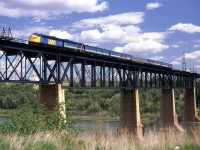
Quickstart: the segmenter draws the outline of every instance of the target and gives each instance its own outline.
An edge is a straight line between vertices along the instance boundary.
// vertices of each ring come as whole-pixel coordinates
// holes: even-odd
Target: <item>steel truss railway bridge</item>
[[[2,36],[0,39],[0,82],[34,83],[40,85],[40,102],[44,104],[48,110],[52,110],[56,102],[64,101],[64,89],[75,88],[81,88],[85,89],[90,88],[100,88],[121,89],[121,93],[120,128],[126,128],[134,133],[137,137],[142,137],[142,124],[140,123],[139,102],[138,89],[143,88],[161,88],[160,119],[161,127],[167,127],[172,126],[179,130],[183,130],[178,123],[177,116],[175,110],[174,88],[185,88],[183,121],[188,122],[200,122],[196,105],[195,87],[199,87],[198,83],[199,83],[200,74],[178,70],[162,66],[145,63],[112,57],[91,53],[86,53],[76,50],[68,48],[63,49],[53,46],[39,44],[37,45],[31,45],[26,41]]]

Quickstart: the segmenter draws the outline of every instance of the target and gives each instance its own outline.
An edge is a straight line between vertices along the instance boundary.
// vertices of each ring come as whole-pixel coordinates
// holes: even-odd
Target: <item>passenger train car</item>
[[[132,61],[136,62],[149,64],[161,66],[169,68],[172,68],[172,65],[167,63],[156,61],[150,59],[146,59],[134,56],[127,54],[117,52],[92,46],[86,45],[82,43],[80,43],[65,39],[61,39],[51,36],[44,35],[36,33],[33,33],[29,38],[29,44],[44,44],[51,45],[64,48],[70,48],[75,50],[73,51],[77,51],[84,52],[93,53],[101,55],[109,56]]]

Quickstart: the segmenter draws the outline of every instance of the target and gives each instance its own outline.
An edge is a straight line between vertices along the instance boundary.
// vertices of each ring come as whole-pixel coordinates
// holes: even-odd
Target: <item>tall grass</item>
[[[180,132],[170,129],[168,131],[148,130],[144,133],[144,141],[139,140],[132,135],[126,132],[118,133],[114,133],[110,131],[104,132],[96,128],[90,133],[82,133],[77,136],[70,134],[66,132],[44,132],[36,133],[32,135],[20,135],[16,134],[6,135],[0,135],[0,150],[5,150],[9,149],[16,150],[29,150],[33,149],[40,150],[83,150],[128,150],[138,150],[142,149],[147,150],[155,150],[160,149],[164,150],[175,149],[200,149],[200,127],[195,127],[190,130],[190,132]]]

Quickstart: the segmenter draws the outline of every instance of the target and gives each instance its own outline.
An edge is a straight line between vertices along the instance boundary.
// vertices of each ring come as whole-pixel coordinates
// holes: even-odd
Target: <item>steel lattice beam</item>
[[[79,52],[75,52],[56,51],[52,48],[39,47],[35,46],[30,46],[27,44],[21,44],[13,42],[5,41],[0,41],[0,82],[21,82],[44,83],[62,83],[64,88],[137,88],[160,88],[183,87],[187,87],[200,86],[199,81],[200,75],[196,73],[192,73],[155,66],[151,65],[151,66],[133,62],[121,60],[117,58],[110,60],[110,58],[105,58],[102,56],[87,55],[83,53]]]

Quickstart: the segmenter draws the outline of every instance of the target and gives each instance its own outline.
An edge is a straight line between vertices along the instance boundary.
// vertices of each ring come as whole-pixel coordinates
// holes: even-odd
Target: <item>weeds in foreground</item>
[[[144,137],[145,141],[139,141],[132,135],[126,132],[123,132],[119,134],[109,131],[105,132],[99,131],[96,129],[91,133],[82,133],[77,136],[70,133],[64,132],[44,132],[38,133],[31,135],[23,135],[13,134],[5,135],[4,137],[0,137],[0,150],[14,149],[26,150],[33,149],[40,150],[44,149],[53,150],[75,150],[73,149],[80,150],[130,150],[128,149],[135,150],[172,150],[176,149],[185,150],[196,150],[200,149],[200,127],[196,127],[191,130],[192,134],[188,134],[188,132],[177,132],[170,128],[167,132],[163,131],[149,130],[145,132]]]

